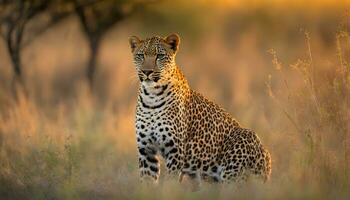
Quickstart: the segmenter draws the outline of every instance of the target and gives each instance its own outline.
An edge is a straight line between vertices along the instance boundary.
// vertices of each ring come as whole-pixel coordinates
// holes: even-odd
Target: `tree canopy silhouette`
[[[13,83],[18,83],[23,86],[23,69],[21,59],[21,51],[23,47],[27,45],[42,33],[68,16],[75,15],[78,17],[82,31],[86,37],[90,51],[89,58],[86,68],[86,77],[91,90],[93,89],[94,81],[94,77],[97,70],[97,61],[99,53],[100,45],[102,39],[109,30],[123,20],[133,14],[143,10],[149,4],[156,2],[158,0],[16,0],[12,1],[0,1],[0,17],[1,37],[5,40],[7,48],[12,64],[14,76]],[[29,22],[35,19],[42,14],[47,15],[49,20],[34,30],[31,29],[26,41],[23,40]]]

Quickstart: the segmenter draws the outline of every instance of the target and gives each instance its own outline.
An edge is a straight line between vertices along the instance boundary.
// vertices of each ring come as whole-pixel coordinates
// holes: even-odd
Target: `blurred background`
[[[0,199],[7,199],[233,199],[293,199],[306,198],[329,199],[349,199],[350,193],[350,68],[348,61],[350,56],[350,2],[346,0],[311,0],[307,1],[267,0],[179,0],[175,1],[165,0],[0,0]],[[156,187],[139,183],[134,127],[134,115],[139,82],[132,61],[132,57],[127,38],[133,34],[143,38],[155,35],[166,36],[171,33],[179,33],[181,41],[177,62],[193,88],[224,107],[244,126],[255,130],[272,155],[272,177],[268,183],[262,184],[253,180],[243,186],[229,185],[224,186],[204,185],[200,192],[191,193],[163,173],[160,185]]]

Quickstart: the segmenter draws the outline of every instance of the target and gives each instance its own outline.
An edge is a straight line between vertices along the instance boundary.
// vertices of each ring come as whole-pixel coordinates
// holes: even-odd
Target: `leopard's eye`
[[[165,54],[157,54],[157,59],[163,59],[165,56]]]
[[[144,54],[143,53],[139,53],[135,55],[137,56],[135,57],[142,59],[144,58]]]

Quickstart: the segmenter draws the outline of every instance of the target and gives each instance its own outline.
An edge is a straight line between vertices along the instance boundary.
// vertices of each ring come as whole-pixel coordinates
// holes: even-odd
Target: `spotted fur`
[[[218,182],[245,180],[251,174],[259,176],[265,181],[269,178],[271,171],[271,160],[269,152],[264,148],[254,131],[244,128],[228,113],[216,104],[191,89],[182,73],[175,63],[175,57],[180,40],[178,35],[173,34],[165,38],[156,36],[142,40],[133,35],[129,40],[134,58],[134,62],[140,81],[138,101],[136,111],[136,129],[140,174],[142,178],[150,177],[157,182],[160,174],[159,155],[164,158],[166,167],[170,174],[180,175],[180,182],[185,175],[200,182],[201,178]]]

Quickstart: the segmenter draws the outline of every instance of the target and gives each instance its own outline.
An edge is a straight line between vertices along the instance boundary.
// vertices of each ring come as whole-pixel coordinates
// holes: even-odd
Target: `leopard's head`
[[[176,67],[175,62],[175,56],[177,52],[180,41],[180,37],[176,34],[172,34],[164,38],[157,36],[152,37],[148,38],[142,40],[136,36],[131,36],[129,39],[131,50],[133,54],[134,62],[141,83],[150,84],[160,84],[170,79],[168,76],[172,70]]]

